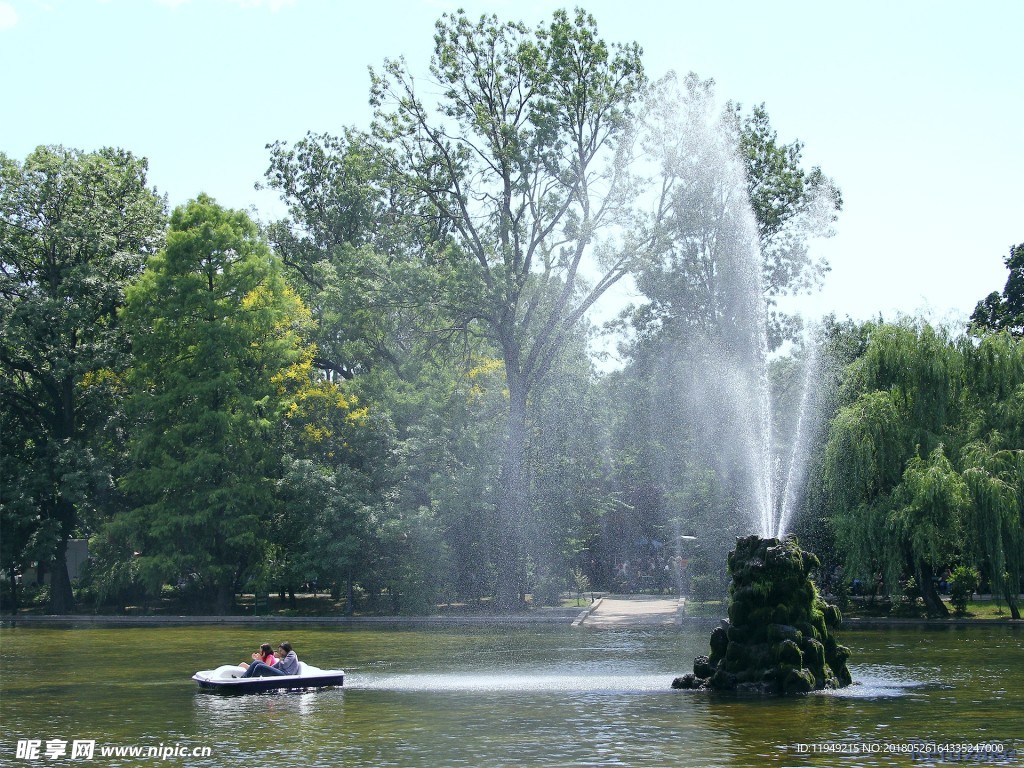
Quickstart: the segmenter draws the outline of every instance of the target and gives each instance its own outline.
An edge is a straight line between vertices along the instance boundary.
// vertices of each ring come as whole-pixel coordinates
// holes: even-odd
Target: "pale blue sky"
[[[1024,4],[1018,0],[899,2],[717,2],[682,0],[592,0],[577,3],[594,13],[603,38],[642,44],[648,73],[657,77],[671,69],[716,79],[719,97],[765,105],[782,140],[803,140],[805,161],[822,167],[842,188],[846,205],[834,238],[817,246],[833,265],[823,293],[799,304],[810,316],[832,311],[858,319],[924,311],[937,320],[967,315],[977,301],[1006,282],[1003,259],[1012,244],[1024,242],[1024,61],[1020,51]],[[150,158],[150,181],[176,205],[205,190],[230,207],[254,207],[265,216],[279,210],[271,193],[252,190],[267,166],[267,142],[300,139],[307,130],[338,132],[343,125],[368,126],[368,66],[402,55],[425,76],[435,21],[443,11],[464,7],[473,17],[487,11],[534,25],[568,3],[494,0],[358,0],[0,0],[0,150],[21,160],[38,144],[58,143],[87,150],[111,144]]]

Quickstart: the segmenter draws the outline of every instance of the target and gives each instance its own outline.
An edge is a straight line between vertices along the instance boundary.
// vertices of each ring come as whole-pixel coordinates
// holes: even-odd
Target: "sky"
[[[536,26],[559,7],[583,7],[594,15],[604,40],[641,44],[647,73],[655,78],[671,70],[715,79],[718,98],[765,106],[781,141],[801,140],[805,166],[820,166],[841,188],[845,204],[833,238],[814,243],[813,253],[832,265],[821,292],[786,304],[811,320],[828,313],[860,320],[919,314],[934,322],[962,323],[979,300],[1004,286],[1008,273],[1003,262],[1011,246],[1024,241],[1024,57],[1019,53],[1024,7],[1020,0],[901,0],[740,2],[736,0],[577,0],[576,4],[516,0],[21,0],[0,0],[0,151],[21,161],[39,144],[58,144],[86,151],[114,145],[150,159],[149,181],[175,206],[205,191],[225,206],[250,209],[264,221],[282,214],[274,192],[255,189],[268,165],[267,143],[298,140],[309,131],[339,133],[344,126],[369,127],[369,67],[379,67],[386,58],[404,57],[413,71],[427,77],[435,20],[461,7],[473,18],[486,13]]]

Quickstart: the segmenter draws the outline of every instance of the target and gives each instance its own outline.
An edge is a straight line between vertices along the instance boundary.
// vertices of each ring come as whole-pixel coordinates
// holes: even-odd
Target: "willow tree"
[[[65,562],[68,537],[89,534],[102,513],[97,502],[111,483],[112,469],[100,446],[117,410],[116,381],[127,360],[128,345],[121,314],[126,286],[140,274],[146,257],[160,245],[164,220],[164,202],[147,184],[147,161],[120,149],[108,148],[89,153],[55,146],[37,148],[22,164],[0,153],[0,434],[3,460],[0,481],[0,518],[3,567],[11,572],[33,560],[48,568],[51,578],[50,611],[68,613],[75,605]]]
[[[985,573],[994,592],[1007,600],[1015,617],[1019,613],[1017,598],[1024,575],[1024,521],[1022,515],[1024,451],[1020,423],[1024,408],[1024,343],[1003,332],[978,339],[950,337],[927,326],[881,326],[874,328],[864,354],[847,369],[846,402],[830,425],[825,470],[837,540],[855,573],[882,571],[889,591],[895,593],[900,576],[914,575],[930,613],[947,613],[933,586],[937,569],[962,561]]]
[[[980,563],[994,592],[1006,600],[1014,619],[1020,619],[1019,594],[1024,574],[1024,471],[1024,451],[999,448],[997,435],[994,445],[978,442],[967,445],[964,454],[965,467],[963,475],[971,500],[969,545],[975,560]]]
[[[508,551],[499,559],[499,607],[511,608],[524,582],[523,532],[530,507],[526,467],[528,402],[590,307],[629,270],[640,248],[636,242],[608,234],[633,224],[630,208],[632,181],[627,171],[633,115],[645,82],[639,45],[609,45],[599,38],[594,18],[580,9],[573,17],[556,10],[550,23],[531,30],[521,23],[503,23],[493,16],[473,22],[462,13],[445,15],[438,22],[427,93],[439,93],[439,104],[431,108],[405,62],[389,60],[371,76],[376,135],[390,147],[410,188],[423,197],[448,225],[479,292],[472,310],[501,351],[508,393],[507,443],[504,453],[498,516]]]
[[[960,538],[967,501],[963,482],[950,461],[960,446],[947,444],[956,438],[957,404],[964,385],[962,356],[946,336],[929,327],[881,326],[874,329],[864,354],[849,368],[847,385],[850,402],[832,421],[826,453],[825,479],[830,491],[838,544],[847,552],[849,568],[858,573],[881,571],[890,594],[897,593],[900,575],[914,575],[929,612],[942,615],[949,613],[935,589],[933,575],[955,555],[954,544]]]
[[[963,475],[971,496],[968,543],[980,571],[985,574],[994,592],[1005,597],[1014,618],[1020,618],[1019,594],[1024,582],[1024,340],[1015,337],[1008,331],[983,336],[978,343],[964,343],[963,348],[969,379],[972,383],[970,403],[976,430],[962,452]]]
[[[190,581],[221,613],[229,609],[238,580],[263,568],[270,548],[267,536],[278,505],[277,483],[282,467],[279,425],[302,382],[292,371],[308,369],[313,350],[303,339],[309,313],[285,283],[280,263],[244,212],[225,209],[203,194],[172,212],[166,247],[149,261],[145,274],[128,292],[127,315],[133,331],[134,361],[130,410],[137,421],[131,440],[132,468],[122,482],[136,504],[112,526],[112,535],[121,537],[135,550],[143,580],[151,589],[165,582]]]

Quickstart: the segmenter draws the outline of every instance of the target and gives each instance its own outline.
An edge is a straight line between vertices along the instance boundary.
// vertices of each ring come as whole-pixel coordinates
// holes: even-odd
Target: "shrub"
[[[692,577],[691,584],[691,598],[696,601],[703,602],[715,600],[721,600],[727,594],[727,587],[718,577],[711,575],[697,575]]]
[[[533,600],[535,605],[546,606],[556,606],[560,605],[562,593],[564,589],[564,579],[559,578],[548,573],[537,578],[533,591]]]
[[[972,595],[979,585],[980,575],[976,568],[960,565],[953,570],[950,583],[951,602],[954,608],[955,614],[961,616],[966,614],[967,605]]]

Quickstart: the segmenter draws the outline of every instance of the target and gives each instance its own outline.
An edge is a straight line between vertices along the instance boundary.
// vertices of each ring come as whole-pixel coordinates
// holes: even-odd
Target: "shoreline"
[[[91,627],[188,626],[236,626],[277,624],[298,626],[409,627],[540,625],[560,625],[578,627],[590,609],[534,614],[499,616],[229,616],[189,615],[171,616],[66,614],[62,615],[33,614],[0,616],[0,629],[20,626],[87,626]],[[900,628],[957,628],[987,626],[1005,626],[1024,629],[1024,620],[1004,619],[957,618],[933,619],[869,617],[844,618],[840,630]],[[678,618],[674,628],[685,626],[714,626],[721,618],[700,616],[683,616]]]

